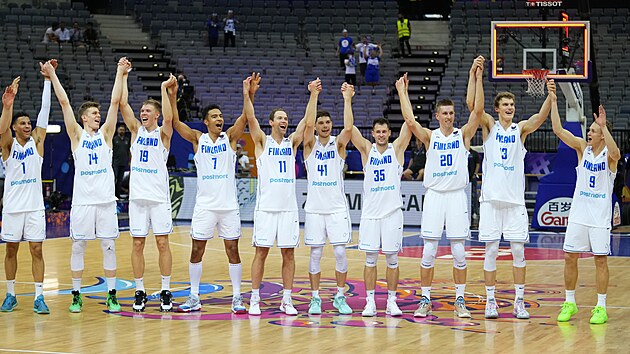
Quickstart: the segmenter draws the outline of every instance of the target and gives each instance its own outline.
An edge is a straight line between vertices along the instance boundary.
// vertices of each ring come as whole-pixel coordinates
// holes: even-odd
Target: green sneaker
[[[591,317],[589,322],[592,324],[603,324],[607,322],[608,318],[607,313],[605,308],[601,306],[596,306],[592,311],[592,317]]]
[[[72,291],[73,299],[72,298],[72,303],[69,307],[69,311],[72,313],[79,313],[81,312],[82,304],[82,297],[80,292],[78,291]]]
[[[576,304],[571,302],[564,302],[560,312],[557,317],[557,321],[560,322],[566,322],[570,320],[572,316],[578,313],[578,308]]]
[[[349,306],[346,301],[346,297],[342,295],[339,295],[334,297],[333,306],[340,312],[338,313],[346,315],[348,314],[352,314],[352,310]]]
[[[109,291],[107,298],[107,306],[108,308],[110,313],[117,313],[121,311],[121,307],[117,300],[116,291],[117,290],[113,289]]]
[[[308,313],[312,315],[320,315],[322,311],[321,308],[321,298],[317,297],[313,297],[310,302],[309,307]]]

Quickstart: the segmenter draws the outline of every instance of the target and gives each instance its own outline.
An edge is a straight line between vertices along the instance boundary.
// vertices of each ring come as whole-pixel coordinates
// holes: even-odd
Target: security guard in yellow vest
[[[411,55],[411,49],[409,41],[411,30],[409,20],[405,18],[403,14],[399,12],[398,16],[397,27],[398,36],[399,40],[399,47],[401,56],[405,56],[405,43],[408,51],[410,57]]]

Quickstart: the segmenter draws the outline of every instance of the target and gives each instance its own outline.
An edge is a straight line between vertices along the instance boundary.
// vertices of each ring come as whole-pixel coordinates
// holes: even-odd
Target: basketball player
[[[388,291],[386,314],[393,316],[401,316],[402,312],[396,303],[396,292],[399,278],[398,259],[397,253],[402,249],[403,216],[401,208],[403,206],[400,185],[404,162],[404,153],[410,141],[412,134],[407,125],[414,123],[413,117],[404,116],[405,122],[401,128],[399,136],[393,143],[389,143],[391,129],[389,121],[384,118],[378,118],[373,121],[372,135],[376,143],[366,140],[357,128],[353,126],[352,139],[353,143],[361,155],[365,177],[364,181],[362,211],[359,233],[359,249],[366,252],[366,263],[364,269],[364,279],[366,291],[366,304],[361,316],[370,317],[376,316],[376,306],[374,297],[377,273],[377,260],[379,250],[386,255],[387,265],[386,275]],[[344,118],[347,114],[352,115],[351,105],[347,104],[344,107]],[[409,82],[402,76],[396,83],[405,85]]]
[[[21,241],[28,241],[32,262],[32,271],[35,287],[35,297],[33,311],[38,314],[50,314],[49,309],[44,300],[43,293],[43,283],[45,266],[42,251],[43,242],[46,236],[46,220],[41,177],[44,149],[44,143],[50,110],[51,88],[50,78],[42,72],[45,80],[42,96],[42,104],[34,131],[31,127],[30,117],[24,112],[13,113],[13,103],[18,90],[20,77],[16,78],[10,86],[6,88],[2,98],[3,108],[0,124],[0,145],[2,149],[2,161],[5,172],[5,187],[3,196],[4,204],[1,237],[6,243],[5,268],[7,283],[7,293],[1,308],[1,312],[11,312],[17,305],[15,287],[17,268],[17,255]],[[14,139],[9,129],[9,124],[15,133]],[[57,66],[56,60],[51,60],[50,65]],[[44,66],[40,62],[40,68]]]
[[[289,120],[286,112],[281,108],[273,109],[268,116],[272,134],[266,135],[261,129],[252,107],[246,107],[248,123],[251,136],[254,142],[258,177],[257,194],[254,221],[253,244],[256,248],[251,270],[252,278],[252,290],[249,315],[260,315],[260,286],[264,272],[264,265],[270,248],[275,244],[281,249],[282,261],[283,296],[279,310],[288,315],[297,315],[297,311],[293,305],[291,295],[295,270],[294,250],[299,242],[299,223],[295,187],[295,153],[303,139],[305,119],[301,120],[295,132],[285,138]],[[321,89],[321,83],[317,80],[309,83],[308,88],[310,95],[306,112],[314,111],[317,101],[317,91]]]
[[[207,241],[213,238],[215,228],[223,240],[229,263],[229,272],[233,290],[232,311],[238,314],[246,313],[241,294],[242,266],[238,248],[238,241],[241,235],[239,206],[237,196],[235,173],[236,155],[236,146],[244,131],[247,123],[247,118],[245,113],[238,117],[232,127],[223,133],[224,118],[220,108],[214,104],[205,109],[204,120],[208,133],[198,131],[181,122],[176,107],[177,91],[176,87],[168,92],[173,110],[173,127],[183,138],[192,143],[195,154],[195,162],[197,169],[197,194],[191,227],[192,247],[189,268],[191,288],[189,298],[178,308],[185,312],[198,311],[202,308],[199,296],[199,287],[202,271],[202,261]],[[243,81],[243,95],[245,101],[252,100],[261,77],[256,75]]]
[[[617,168],[617,163],[621,156],[620,151],[611,134],[612,126],[606,119],[606,113],[603,106],[599,105],[599,115],[594,114],[595,121],[591,124],[586,140],[576,137],[562,126],[557,106],[557,96],[552,93],[551,119],[554,132],[562,141],[577,152],[578,161],[576,186],[572,201],[563,248],[565,252],[565,263],[564,274],[566,299],[557,318],[559,322],[569,321],[578,311],[575,298],[575,292],[578,275],[578,259],[581,252],[593,253],[596,269],[597,304],[592,311],[591,324],[602,324],[607,322],[608,318],[606,310],[606,296],[609,278],[607,256],[610,252],[610,239],[613,184]]]
[[[307,199],[304,207],[305,211],[305,244],[311,247],[309,270],[309,276],[313,295],[309,307],[309,314],[317,315],[321,313],[321,299],[319,295],[319,289],[321,273],[320,263],[326,239],[333,245],[336,262],[335,274],[337,285],[337,292],[333,299],[333,306],[342,314],[352,314],[352,309],[348,306],[344,293],[348,267],[348,263],[345,246],[352,240],[352,229],[344,190],[343,171],[346,155],[346,146],[351,137],[353,124],[351,114],[344,115],[344,128],[338,136],[330,136],[333,126],[329,111],[316,111],[316,105],[306,112],[306,122],[304,134],[304,152],[306,169],[308,173]],[[344,83],[341,89],[344,99],[344,103],[351,106],[354,93],[354,86]],[[313,132],[318,132],[316,137]]]
[[[453,123],[455,118],[454,103],[447,98],[437,102],[435,116],[440,128],[432,131],[422,127],[416,122],[411,130],[424,145],[427,152],[424,183],[426,193],[423,199],[422,228],[421,232],[424,243],[421,271],[422,297],[418,309],[414,312],[414,317],[425,317],[432,313],[431,296],[431,286],[434,274],[434,264],[438,249],[438,244],[446,226],[446,237],[450,241],[453,260],[453,275],[456,291],[454,311],[458,317],[467,318],[471,317],[470,311],[466,308],[464,298],[467,273],[467,266],[465,254],[465,241],[469,236],[470,219],[468,213],[469,202],[464,190],[468,183],[468,159],[470,142],[476,133],[484,106],[484,97],[481,83],[485,58],[479,57],[474,60],[472,74],[476,77],[476,86],[475,105],[467,123],[460,129],[454,128]],[[403,114],[413,118],[413,112],[406,87],[401,84],[397,86]]]
[[[159,265],[161,276],[160,311],[172,311],[172,295],[170,291],[172,260],[168,236],[172,229],[172,223],[168,173],[166,165],[172,134],[172,110],[168,96],[167,87],[171,90],[177,79],[172,75],[161,85],[162,104],[152,99],[143,102],[140,114],[140,122],[135,118],[132,108],[128,105],[127,74],[123,79],[123,91],[120,107],[125,124],[132,134],[129,211],[130,234],[133,238],[132,263],[136,287],[133,309],[137,312],[144,311],[147,298],[143,279],[145,264],[143,251],[146,239],[150,227],[155,237],[159,255]],[[163,105],[164,116],[161,128],[157,123]],[[125,62],[129,69],[132,64]]]
[[[118,65],[110,104],[105,122],[100,128],[101,117],[99,111],[100,105],[95,102],[84,102],[77,111],[83,125],[83,129],[77,122],[68,97],[57,76],[54,67],[48,63],[43,68],[44,73],[50,77],[57,97],[62,109],[66,130],[70,140],[75,167],[72,204],[70,218],[70,236],[72,240],[71,268],[73,289],[73,299],[68,311],[75,313],[81,312],[82,304],[81,285],[87,241],[99,238],[103,255],[103,266],[108,289],[107,306],[110,312],[120,312],[121,308],[116,297],[116,266],[115,239],[119,236],[112,157],[112,140],[115,133],[120,97],[122,93],[122,77],[128,73],[122,58]]]
[[[491,115],[484,112],[481,118],[484,145],[483,174],[480,202],[479,240],[486,243],[484,266],[484,274],[487,298],[485,318],[498,318],[498,307],[495,299],[496,263],[501,236],[510,243],[513,260],[513,273],[515,285],[515,297],[513,315],[520,319],[529,319],[529,314],[525,308],[524,297],[524,287],[526,271],[525,252],[525,244],[529,239],[528,227],[529,223],[524,197],[525,188],[524,161],[526,151],[524,144],[526,137],[540,127],[550,113],[551,101],[548,95],[541,107],[539,113],[517,123],[513,122],[515,111],[514,94],[507,92],[499,92],[494,99],[494,109],[498,116],[497,122]],[[480,80],[476,79],[468,82],[467,104],[470,111],[474,111],[475,99],[475,84]],[[551,83],[547,85],[548,91],[555,91],[555,85]]]

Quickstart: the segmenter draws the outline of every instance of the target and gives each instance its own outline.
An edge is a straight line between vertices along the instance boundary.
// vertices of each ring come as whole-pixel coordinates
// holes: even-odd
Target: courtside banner
[[[401,187],[403,204],[404,226],[419,226],[422,215],[422,205],[425,189],[421,182],[407,181],[401,181]],[[238,199],[240,207],[241,221],[253,221],[256,198],[256,189],[257,179],[251,178],[243,178],[237,180]],[[361,216],[363,181],[359,180],[346,180],[344,184],[346,198],[353,224],[359,224]],[[184,177],[184,187],[183,198],[175,219],[186,220],[192,219],[195,202],[196,190],[196,177]],[[304,206],[307,195],[307,179],[298,179],[296,185],[296,191],[300,222],[304,222]],[[470,183],[465,189],[468,196],[470,196]],[[470,216],[470,202],[468,206]]]

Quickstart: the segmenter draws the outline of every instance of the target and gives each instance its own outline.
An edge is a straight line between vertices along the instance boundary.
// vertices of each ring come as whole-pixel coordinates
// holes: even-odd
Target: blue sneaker
[[[50,312],[49,308],[48,307],[44,301],[44,299],[43,295],[39,295],[35,300],[34,302],[34,306],[33,311],[38,314],[49,314]]]
[[[12,312],[13,310],[17,305],[17,300],[15,296],[9,293],[7,293],[0,310],[2,312]]]

